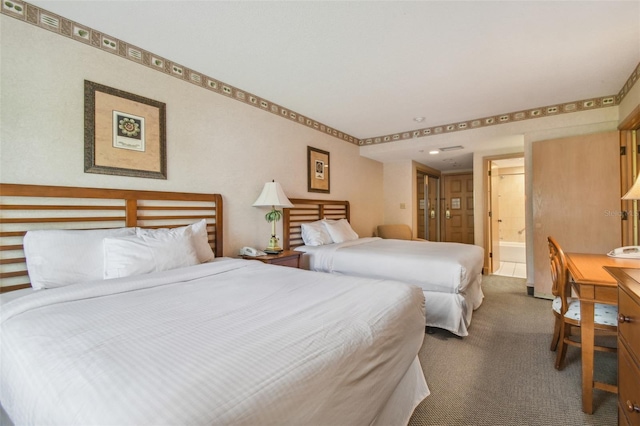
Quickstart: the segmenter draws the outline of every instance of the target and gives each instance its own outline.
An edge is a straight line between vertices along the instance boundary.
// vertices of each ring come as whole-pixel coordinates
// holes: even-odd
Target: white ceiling
[[[235,1],[134,1],[68,0],[64,1],[34,1],[30,3],[154,53],[297,112],[360,139],[409,131],[550,105],[617,94],[640,61],[640,1]],[[449,155],[460,160],[428,164],[442,170],[454,167],[470,167],[468,148],[463,156]],[[415,150],[386,158],[406,157],[428,163],[429,158]],[[429,136],[420,142],[429,151]],[[425,117],[423,122],[414,121],[415,117]]]

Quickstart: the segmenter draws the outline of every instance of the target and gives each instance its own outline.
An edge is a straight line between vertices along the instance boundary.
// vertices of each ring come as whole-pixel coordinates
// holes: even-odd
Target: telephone
[[[251,257],[267,255],[264,251],[258,250],[252,247],[244,247],[240,249],[240,255],[253,256]]]
[[[623,246],[625,247],[620,247],[613,250],[606,254],[611,257],[622,258],[640,259],[640,246]]]

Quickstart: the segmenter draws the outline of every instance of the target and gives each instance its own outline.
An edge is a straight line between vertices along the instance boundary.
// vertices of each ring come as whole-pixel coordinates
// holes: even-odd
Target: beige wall
[[[485,219],[483,213],[485,209],[483,159],[487,157],[500,156],[505,154],[524,153],[525,161],[525,235],[527,250],[527,264],[533,264],[532,211],[531,197],[532,187],[530,176],[532,170],[531,145],[536,141],[616,130],[619,120],[619,108],[623,108],[624,103],[619,107],[605,108],[531,120],[444,135],[436,136],[442,146],[455,145],[474,146],[473,161],[474,187],[474,230],[475,244],[484,247],[484,235]],[[409,185],[414,185],[410,179],[404,180],[399,176],[395,176],[385,163],[384,183],[385,193],[406,191]],[[390,217],[397,218],[398,213],[394,206],[385,204],[385,223],[391,223]],[[527,286],[533,286],[534,278],[533,268],[527,268]],[[403,212],[413,213],[413,204]],[[625,106],[630,112],[638,105]],[[628,96],[635,96],[636,91],[632,90]],[[410,166],[405,165],[402,169],[402,174]],[[505,147],[495,148],[496,142]],[[403,223],[414,223],[415,219],[410,222],[407,218]]]
[[[552,298],[552,282],[549,270],[549,253],[547,237],[552,235],[559,243],[565,252],[598,253],[603,254],[621,245],[621,227],[620,216],[606,213],[620,210],[620,160],[618,131],[611,131],[536,142],[532,146],[533,168],[530,177],[533,183],[532,201],[534,225],[532,229],[534,261],[528,265],[528,270],[534,270],[535,296]]]
[[[533,217],[533,184],[531,179],[533,170],[532,149],[532,144],[538,141],[563,138],[572,136],[585,135],[595,133],[599,133],[616,130],[618,122],[616,108],[616,117],[603,117],[602,121],[590,124],[586,123],[581,125],[562,127],[547,129],[542,129],[536,132],[531,132],[525,135],[525,195],[526,233],[526,247],[527,265],[534,265],[534,243],[533,232],[534,228]],[[535,275],[533,267],[527,267],[527,285],[533,287],[535,280]]]
[[[485,211],[484,203],[482,162],[485,157],[516,153],[525,153],[525,174],[531,173],[528,164],[530,153],[530,144],[534,141],[611,130],[616,128],[618,121],[618,107],[612,107],[523,121],[501,125],[434,136],[440,146],[461,145],[473,148],[474,199],[475,205],[474,229],[475,245],[484,246],[484,218],[478,212]],[[386,162],[384,177],[385,198],[389,199],[388,192],[401,193],[407,190],[410,180],[404,180],[389,169]],[[391,223],[390,217],[397,218],[398,212],[394,206],[385,205],[385,223]],[[392,163],[394,168],[401,168],[404,174],[409,166],[407,161],[403,167]],[[407,212],[412,213],[415,205],[407,206]],[[377,147],[367,146],[360,149],[366,151]],[[406,219],[403,223],[412,223],[415,221]],[[531,206],[527,205],[526,210],[531,212]],[[529,185],[525,177],[525,186]]]
[[[225,226],[225,255],[233,255],[244,245],[263,246],[267,244],[270,227],[264,219],[265,210],[251,207],[266,182],[274,179],[280,182],[289,197],[347,199],[352,203],[352,222],[357,233],[368,236],[383,219],[383,168],[381,163],[361,157],[356,146],[153,70],[17,20],[1,15],[0,108],[0,182],[197,192],[218,192],[224,196]],[[168,180],[159,180],[84,173],[83,83],[84,79],[167,103],[167,146]],[[307,145],[331,152],[331,194],[307,193],[306,165]]]
[[[394,222],[414,224],[415,196],[412,161],[383,164],[359,156],[361,148],[144,67],[14,19],[1,15],[0,86],[0,180],[4,182],[128,188],[179,191],[220,192],[225,198],[226,227],[225,254],[232,255],[242,245],[264,245],[270,226],[262,219],[264,211],[250,207],[266,181],[276,178],[290,197],[349,199],[352,204],[352,222],[357,232],[364,236],[372,235],[377,224]],[[111,176],[83,173],[83,83],[85,79],[167,103],[168,180],[159,180]],[[435,136],[443,146],[460,144],[474,147],[474,192],[476,212],[483,212],[482,157],[524,151],[526,174],[531,170],[531,143],[540,140],[611,130],[640,103],[640,85],[636,84],[618,107],[587,111]],[[330,151],[332,173],[331,194],[308,193],[306,178],[306,145]],[[484,245],[484,224],[482,215],[475,215],[475,240],[477,245]],[[508,140],[507,148],[491,148],[493,142]],[[527,228],[531,226],[530,219],[531,205],[527,204]],[[526,191],[532,190],[528,181]]]
[[[416,183],[413,177],[413,170],[414,166],[412,161],[409,160],[405,161],[391,162],[383,164],[384,194],[384,224],[407,224],[413,228],[413,209]]]

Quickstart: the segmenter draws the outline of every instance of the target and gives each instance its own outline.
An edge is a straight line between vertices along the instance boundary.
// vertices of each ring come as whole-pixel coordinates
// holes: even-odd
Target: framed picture
[[[166,146],[166,107],[163,103],[85,80],[84,90],[85,126],[85,172],[160,179],[167,179]]]
[[[321,150],[308,146],[308,191],[313,192],[330,193],[330,183],[329,152]]]

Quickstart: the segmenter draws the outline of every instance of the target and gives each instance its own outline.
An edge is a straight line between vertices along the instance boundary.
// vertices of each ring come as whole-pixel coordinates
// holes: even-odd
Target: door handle
[[[448,209],[448,205],[446,208],[445,215],[446,219],[450,219],[451,217],[451,212],[449,208]]]

